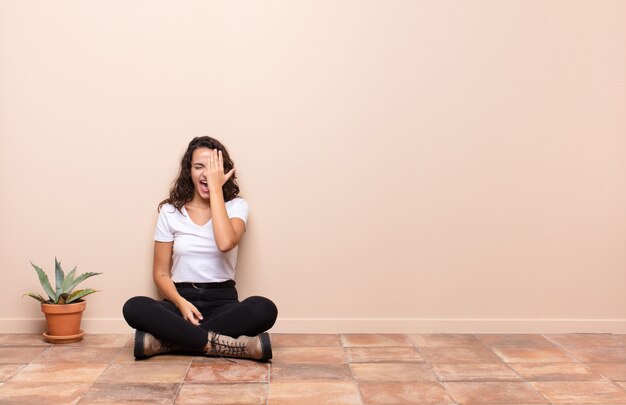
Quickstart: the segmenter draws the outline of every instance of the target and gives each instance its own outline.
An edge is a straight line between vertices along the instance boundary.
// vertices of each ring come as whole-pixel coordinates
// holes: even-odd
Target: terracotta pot
[[[45,315],[47,323],[47,331],[43,334],[45,339],[49,342],[54,343],[68,343],[80,341],[85,333],[80,328],[83,312],[86,307],[86,301],[79,301],[79,302],[68,304],[41,304],[41,310]]]

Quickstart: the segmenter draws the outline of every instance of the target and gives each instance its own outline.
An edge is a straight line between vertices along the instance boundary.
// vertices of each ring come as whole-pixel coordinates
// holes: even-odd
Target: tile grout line
[[[522,382],[527,382],[526,378],[524,377],[509,365],[509,363],[507,362],[493,350],[493,346],[488,346],[480,339],[475,334],[472,335],[489,351],[494,354],[494,356],[498,357],[503,364],[521,379]]]
[[[492,346],[488,346],[474,334],[468,334],[473,336],[476,341],[480,346],[488,351],[498,358],[502,364],[509,368],[512,371],[521,378],[521,380],[511,381],[493,381],[496,382],[520,382],[526,385],[543,397],[547,402],[548,404],[552,404],[544,395],[533,386],[522,376],[513,369],[509,365],[504,359],[492,350]],[[452,399],[454,399],[455,403],[460,404],[446,386],[446,383],[442,381],[437,377],[441,384]],[[475,381],[469,380],[465,382],[475,382],[479,384],[491,382],[489,381]],[[424,357],[424,361],[432,368],[432,364]],[[412,339],[410,339],[412,343],[414,343],[416,349],[419,351],[419,348]],[[476,363],[465,363],[468,364],[489,364],[482,362],[478,362]],[[447,346],[452,348],[455,347],[464,347],[462,346]]]
[[[563,350],[574,357],[578,362],[589,367],[593,370],[598,372],[605,380],[607,382],[611,383],[623,392],[626,392],[626,388],[621,386],[614,381],[607,377],[603,372],[596,370],[592,367],[588,365],[595,362],[588,362],[583,360],[579,360],[577,356],[566,348],[565,346],[553,340],[546,336],[542,335],[546,339],[558,346]],[[607,348],[618,347],[624,347],[619,345],[617,346],[586,346],[589,347],[603,347]],[[612,364],[620,364],[620,362],[597,362],[595,363]]]
[[[559,343],[551,339],[543,334],[540,335],[549,341],[568,354],[572,357],[575,362],[584,364],[588,362],[579,359],[576,355],[567,349],[566,347]]]
[[[22,363],[12,363],[15,364],[22,364],[22,365],[16,373],[8,379],[4,381],[2,381],[2,384],[6,383],[10,381],[22,372],[25,368],[51,348],[54,345],[50,344],[46,346],[45,346],[44,350],[41,351],[38,355],[33,358],[28,362],[24,364]],[[5,347],[20,347],[22,346],[9,345],[7,346],[2,346]],[[36,347],[42,347],[40,346],[33,346]]]
[[[364,404],[363,398],[361,393],[359,384],[353,369],[352,367],[352,363],[348,357],[345,344],[342,338],[343,334],[337,334],[341,345],[343,355],[343,359],[344,359],[347,365],[350,370],[350,372],[352,379],[352,383],[355,385],[357,397],[360,405]]]
[[[452,399],[454,404],[461,404],[452,393],[448,389],[444,381],[441,380],[441,379],[434,370],[432,364],[428,361],[426,355],[425,357],[420,349],[419,345],[412,339],[411,340],[410,334],[406,334],[407,337],[416,351],[422,359],[422,362],[429,366],[432,372],[435,376],[437,380],[448,396]]]
[[[588,365],[591,363],[583,360],[579,360],[578,356],[574,353],[569,350],[563,345],[557,342],[542,334],[540,335],[560,348],[565,352],[571,355],[576,361],[576,363],[579,363],[596,371],[606,380],[604,381],[610,382],[626,393],[626,388],[621,387],[620,385],[610,379],[601,372],[597,370],[593,369],[594,368]],[[590,347],[621,347],[619,346],[587,346]],[[607,362],[610,364],[611,362]]]
[[[182,377],[181,381],[178,385],[178,387],[174,396],[172,400],[171,404],[174,405],[181,390],[186,377],[193,363],[193,359],[194,355],[190,360],[186,370]]]
[[[353,369],[352,367],[352,363],[350,361],[347,357],[346,348],[344,341],[342,338],[342,334],[336,334],[338,335],[341,346],[343,353],[343,357],[347,364],[350,370],[352,381],[356,389],[357,396],[358,396],[359,402],[361,405],[365,404],[361,393],[359,384]]]
[[[481,341],[482,344],[495,355],[501,359],[503,363],[522,379],[522,382],[534,390],[546,400],[548,404],[554,404],[547,397],[532,384],[532,382],[527,379],[519,373],[513,368],[500,356],[492,350],[494,346],[488,346]],[[574,357],[575,363],[581,363],[578,358],[568,351],[560,344],[550,339],[542,334],[537,334],[545,339],[549,342],[562,349],[566,352]],[[531,345],[503,345],[506,347],[516,347],[527,348],[531,349],[535,346]],[[532,364],[545,364],[544,363],[537,363],[529,363]],[[521,362],[511,362],[517,364]],[[583,361],[582,364],[586,364]],[[552,362],[548,362],[547,364]]]
[[[120,347],[118,353],[117,352],[115,356],[113,356],[107,365],[101,372],[91,383],[85,392],[85,393],[80,396],[76,402],[76,404],[78,404],[83,400],[85,395],[87,395],[93,386],[96,382],[113,363],[114,360],[119,354],[123,349],[123,347]]]
[[[423,364],[429,367],[431,372],[436,378],[435,382],[439,383],[446,393],[454,402],[454,404],[458,404],[458,402],[447,389],[443,383],[434,371],[432,365],[424,357],[415,343],[409,336],[409,334],[393,334],[402,336],[410,342],[410,346],[404,345],[398,346],[394,345],[370,346],[351,346],[346,348],[380,348],[384,349],[389,348],[406,348],[410,347],[414,349],[421,359],[417,361],[401,362],[389,360],[390,361],[372,361],[356,362],[356,364]],[[348,364],[352,373],[354,382],[357,387],[360,399],[363,405],[363,400],[358,383],[358,381],[355,375],[352,366],[353,363],[348,360]],[[430,381],[416,380],[416,382],[432,382]],[[342,345],[345,353],[346,347]],[[383,384],[386,381],[382,381]]]
[[[410,339],[413,344],[414,344],[416,349],[420,355],[424,360],[425,363],[430,366],[433,373],[434,373],[437,379],[437,380],[441,385],[445,391],[454,402],[454,404],[461,404],[461,403],[448,388],[446,384],[446,382],[442,381],[434,370],[432,366],[432,364],[427,358],[427,356],[423,356],[423,352],[420,350],[419,345],[418,345],[411,339]]]
[[[21,365],[17,372],[12,376],[6,380],[0,382],[1,383],[3,384],[8,382],[18,375],[20,372],[30,364],[30,362],[25,364],[21,363],[5,363],[8,364],[17,364]]]
[[[541,336],[549,342],[555,345],[565,352],[573,357],[575,363],[579,363],[597,372],[607,381],[617,385],[616,383],[599,371],[588,365],[594,362],[588,362],[581,360],[579,360],[577,356],[573,353],[569,351],[566,347],[559,343],[542,334]],[[600,346],[588,346],[591,347],[602,347]]]
[[[488,346],[480,339],[475,335],[477,334],[472,334],[485,348],[499,358],[504,365],[510,369],[517,375],[521,378],[521,382],[522,382],[540,395],[544,399],[546,400],[549,405],[553,403],[541,392],[532,385],[529,381],[510,366],[508,362],[505,361],[505,359],[498,355],[492,348],[496,346]],[[541,336],[545,338],[546,336],[540,335]],[[525,347],[527,346],[522,346]]]
[[[605,379],[605,381],[609,382],[616,386],[623,391],[626,392],[626,387],[621,387],[617,382],[613,381],[607,376],[602,372],[593,368],[590,364],[593,363],[616,364],[622,363],[620,362],[588,362],[583,360],[579,360],[578,356],[574,353],[569,350],[563,345],[557,342],[542,334],[543,337],[552,343],[556,345],[569,354],[574,357],[575,361],[582,364],[588,367],[597,372]],[[588,347],[602,347],[606,348],[619,347],[624,347],[624,345],[619,345],[615,346],[585,346]],[[609,335],[613,336],[616,335],[612,333]]]
[[[342,346],[342,348],[344,352],[344,358],[350,370],[351,375],[353,384],[355,385],[357,394],[360,404],[364,404],[364,402],[360,389],[359,383],[357,378],[352,367],[352,364],[346,356],[346,352],[345,350],[346,348]]]
[[[269,405],[270,396],[271,384],[271,379],[273,366],[273,362],[271,360],[269,363],[268,378],[266,392],[266,399],[265,404],[268,405]]]

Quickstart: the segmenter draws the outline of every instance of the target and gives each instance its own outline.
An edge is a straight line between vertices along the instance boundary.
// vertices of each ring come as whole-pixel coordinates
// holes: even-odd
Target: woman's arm
[[[165,299],[175,304],[185,319],[194,324],[199,325],[202,316],[195,306],[182,297],[178,292],[171,278],[171,265],[173,242],[161,242],[155,241],[153,267],[153,279],[157,287]]]
[[[228,173],[224,173],[223,153],[215,148],[209,155],[209,160],[205,168],[209,193],[213,231],[218,249],[223,252],[230,251],[239,244],[245,230],[245,224],[243,220],[239,218],[230,219],[226,210],[222,187],[234,173],[235,169],[231,169]]]
[[[229,218],[226,209],[222,189],[210,190],[211,211],[212,221],[212,225],[215,238],[218,249],[223,252],[228,252],[238,245],[242,237],[245,230],[245,222],[240,218]]]

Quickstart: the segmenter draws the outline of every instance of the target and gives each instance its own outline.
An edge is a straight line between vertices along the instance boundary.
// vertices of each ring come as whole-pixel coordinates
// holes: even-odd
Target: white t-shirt
[[[234,279],[237,256],[238,246],[227,252],[221,252],[218,248],[214,237],[212,219],[202,226],[195,224],[183,206],[181,214],[172,204],[164,204],[161,209],[158,218],[154,237],[155,241],[164,242],[173,242],[173,263],[171,273],[173,282],[219,282]],[[248,204],[242,197],[237,197],[225,203],[227,213],[229,218],[238,217],[247,223],[249,208]]]

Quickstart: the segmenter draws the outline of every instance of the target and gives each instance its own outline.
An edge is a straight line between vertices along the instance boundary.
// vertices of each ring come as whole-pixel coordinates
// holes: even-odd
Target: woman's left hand
[[[209,159],[205,169],[205,175],[206,175],[209,192],[221,190],[224,184],[231,178],[235,170],[234,166],[228,173],[224,173],[224,165],[222,151],[214,148],[209,155]]]

